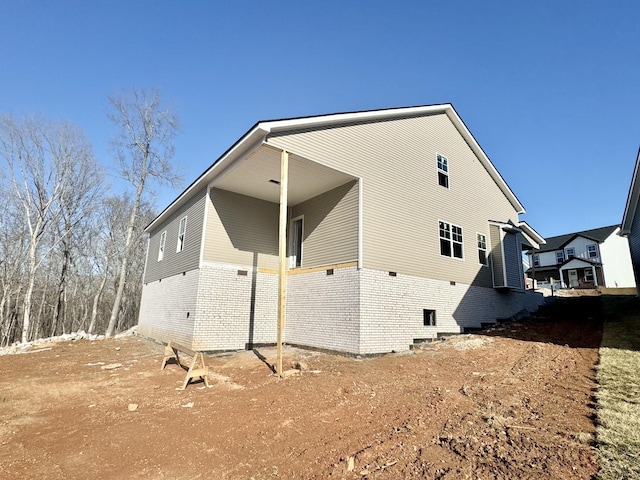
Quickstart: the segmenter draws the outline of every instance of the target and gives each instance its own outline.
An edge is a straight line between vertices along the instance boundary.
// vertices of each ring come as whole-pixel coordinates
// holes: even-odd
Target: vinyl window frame
[[[587,256],[589,258],[597,258],[598,256],[597,244],[588,244],[587,246],[586,244]]]
[[[464,260],[464,231],[462,227],[439,219],[438,224],[440,255],[461,260]],[[455,253],[459,250],[459,255]]]
[[[166,244],[166,240],[167,232],[166,230],[161,233],[159,243],[158,255],[157,259],[158,263],[164,259],[164,255]]]
[[[559,265],[563,263],[564,263],[565,260],[564,251],[556,251],[555,254],[556,260],[556,264]]]
[[[187,222],[187,215],[181,218],[179,225],[176,250],[176,253],[179,253],[183,251],[185,242]]]
[[[486,235],[478,232],[476,232],[476,236],[478,253],[478,260],[480,265],[484,266],[488,266],[488,257],[487,250]],[[484,258],[484,261],[481,260]]]
[[[436,154],[436,160],[438,183],[439,185],[449,190],[449,162],[447,157],[440,154]]]

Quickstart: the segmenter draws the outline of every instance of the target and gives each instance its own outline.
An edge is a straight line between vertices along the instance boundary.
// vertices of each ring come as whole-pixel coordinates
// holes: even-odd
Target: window
[[[588,254],[589,259],[590,258],[597,258],[598,254],[597,251],[597,247],[595,244],[591,244],[586,246]]]
[[[564,261],[564,253],[561,251],[556,251],[556,260],[557,264],[562,264]]]
[[[575,257],[575,248],[571,247],[567,247],[569,248],[566,248],[566,254],[567,260],[571,259]]]
[[[539,267],[540,265],[539,255],[538,254],[534,254],[533,257],[533,266],[535,267]]]
[[[441,255],[463,259],[463,245],[462,228],[445,222],[440,221],[439,224],[440,250]]]
[[[449,188],[448,172],[448,162],[447,158],[443,156],[438,154],[437,157],[438,182],[441,187]]]
[[[185,215],[180,221],[178,233],[178,237],[177,246],[176,252],[181,252],[184,248],[185,237],[186,231],[186,226],[187,218]]]
[[[478,233],[477,235],[478,255],[478,259],[480,264],[486,266],[488,265],[487,258],[486,236]]]
[[[423,322],[424,326],[436,326],[436,310],[424,309],[423,312]]]
[[[299,217],[292,220],[291,224],[290,241],[290,268],[301,267],[302,263],[302,254],[303,232],[303,217]]]
[[[166,240],[166,231],[163,231],[161,234],[159,246],[158,257],[158,261],[162,261],[164,256],[164,252]]]
[[[594,280],[593,271],[591,268],[588,268],[584,270],[584,276],[585,282],[593,283]]]

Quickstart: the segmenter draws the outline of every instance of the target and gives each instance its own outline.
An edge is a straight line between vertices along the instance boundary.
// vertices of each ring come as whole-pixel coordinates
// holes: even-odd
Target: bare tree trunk
[[[132,245],[138,236],[134,236],[137,219],[146,185],[149,179],[176,185],[179,180],[168,161],[173,155],[172,141],[178,129],[177,119],[171,110],[161,109],[159,92],[155,91],[133,90],[128,95],[117,98],[113,97],[109,99],[115,111],[109,117],[120,129],[119,139],[114,143],[122,177],[135,188],[135,195],[128,221],[124,250],[117,289],[108,325],[105,333],[107,337],[112,336],[116,327],[132,253]]]
[[[95,328],[98,310],[98,304],[107,281],[108,263],[105,263],[105,267],[103,275],[98,289],[93,299],[91,318],[90,324],[87,333],[92,334]]]

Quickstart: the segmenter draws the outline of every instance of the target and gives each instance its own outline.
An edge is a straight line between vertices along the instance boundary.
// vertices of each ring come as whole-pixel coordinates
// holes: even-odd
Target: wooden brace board
[[[169,359],[174,358],[179,366],[183,368],[187,368],[180,362],[179,352],[181,352],[192,358],[192,360],[187,371],[183,385],[178,390],[185,390],[192,378],[202,378],[206,387],[209,387],[208,376],[208,368],[205,366],[203,352],[195,351],[171,341],[170,340],[165,349],[161,370],[163,370]]]

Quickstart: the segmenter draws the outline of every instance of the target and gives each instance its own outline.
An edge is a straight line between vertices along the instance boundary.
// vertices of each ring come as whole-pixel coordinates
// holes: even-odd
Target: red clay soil
[[[135,336],[114,340],[52,343],[36,347],[25,354],[0,356],[0,478],[85,479],[359,479],[590,479],[597,473],[598,465],[593,447],[595,370],[602,331],[598,323],[571,319],[556,323],[532,320],[478,335],[467,335],[423,346],[408,354],[389,354],[378,358],[357,359],[286,347],[285,365],[299,361],[302,373],[282,380],[272,374],[267,363],[274,361],[274,348],[205,357],[213,378],[211,389],[195,382],[184,391],[177,390],[185,375],[175,363],[161,370],[163,347]],[[111,364],[121,364],[121,368],[102,369]]]

